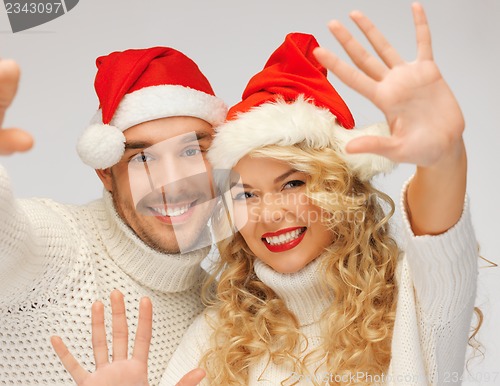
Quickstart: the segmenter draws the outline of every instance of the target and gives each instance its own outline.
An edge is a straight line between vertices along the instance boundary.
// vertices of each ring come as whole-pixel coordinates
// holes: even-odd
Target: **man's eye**
[[[186,149],[182,152],[181,156],[187,157],[191,157],[196,156],[202,153],[202,151],[198,148],[188,148],[190,149]]]
[[[287,182],[283,187],[283,189],[291,189],[299,187],[304,185],[305,183],[304,181],[298,180],[294,180]]]
[[[140,153],[129,160],[132,162],[143,163],[150,162],[154,160],[154,158],[148,154],[144,153]]]

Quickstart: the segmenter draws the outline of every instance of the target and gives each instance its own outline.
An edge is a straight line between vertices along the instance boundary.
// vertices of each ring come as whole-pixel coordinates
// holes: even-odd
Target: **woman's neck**
[[[257,258],[254,264],[255,273],[261,281],[273,290],[285,303],[288,309],[298,318],[300,326],[308,325],[319,321],[322,313],[333,302],[333,294],[327,292],[327,290],[322,284],[320,267],[322,258],[320,256],[296,273],[286,274],[277,272],[269,266]]]

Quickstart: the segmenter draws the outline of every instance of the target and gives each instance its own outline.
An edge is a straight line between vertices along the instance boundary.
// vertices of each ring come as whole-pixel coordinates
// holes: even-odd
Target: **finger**
[[[376,81],[375,81],[365,74],[357,70],[343,61],[331,52],[321,47],[317,47],[313,53],[319,62],[333,73],[344,83],[369,99],[373,100],[374,95],[377,85]]]
[[[361,70],[370,77],[378,81],[382,79],[387,71],[387,67],[367,51],[364,48],[351,34],[340,22],[335,20],[329,23],[329,29],[336,39],[342,46],[351,59],[356,65]]]
[[[65,368],[70,374],[74,380],[77,384],[81,384],[89,374],[78,362],[69,351],[68,349],[60,337],[56,336],[52,336],[50,340],[53,347],[57,355]]]
[[[16,93],[19,82],[20,75],[20,71],[19,67],[15,61],[9,60],[0,60],[0,128],[2,125],[6,109],[9,107],[13,100]]]
[[[152,304],[150,298],[144,298],[140,300],[139,311],[139,317],[134,346],[133,353],[133,357],[147,364],[149,350],[152,334]]]
[[[125,309],[124,298],[121,292],[115,289],[111,294],[112,320],[113,351],[113,361],[118,360],[123,360],[128,358],[128,328]]]
[[[92,305],[92,343],[96,367],[98,370],[101,366],[109,363],[108,352],[108,348],[105,328],[104,319],[104,306],[101,302],[97,301]]]
[[[33,137],[28,133],[22,130],[18,129],[0,129],[0,155],[9,155],[16,152],[21,152],[29,150],[33,145]]]
[[[191,371],[184,376],[176,385],[177,386],[196,386],[202,381],[206,374],[204,370],[199,368],[198,368]]]
[[[398,53],[369,19],[359,11],[353,11],[350,15],[352,20],[353,20],[367,38],[379,56],[389,68],[391,68],[404,62]]]
[[[433,56],[430,30],[424,10],[422,5],[418,3],[414,3],[412,7],[414,22],[416,30],[417,48],[417,58],[420,60],[433,60]]]
[[[393,137],[379,136],[364,136],[352,140],[348,142],[345,149],[347,153],[357,154],[358,153],[368,153],[377,154],[385,157],[397,162],[398,160],[397,155],[397,151],[399,147],[399,141]]]

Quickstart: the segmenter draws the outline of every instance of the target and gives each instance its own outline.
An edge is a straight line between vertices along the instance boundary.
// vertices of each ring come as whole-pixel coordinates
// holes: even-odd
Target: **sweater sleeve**
[[[183,376],[190,371],[199,367],[199,363],[203,355],[209,348],[209,344],[212,330],[207,320],[208,317],[206,311],[197,317],[184,335],[180,344],[170,360],[161,380],[160,386],[175,386]],[[204,380],[198,385],[208,385],[208,381]]]
[[[412,231],[406,208],[405,202],[407,183],[403,190],[401,204],[404,226],[404,249],[407,257],[418,302],[429,321],[439,324],[445,323],[452,319],[463,311],[464,307],[470,307],[471,300],[475,299],[477,282],[479,253],[474,231],[471,220],[468,198],[466,198],[461,218],[455,225],[444,233],[436,236],[427,235],[415,236]]]
[[[420,344],[424,361],[425,372],[431,384],[448,384],[460,379],[463,370],[468,338],[471,331],[471,322],[476,294],[478,270],[478,246],[471,220],[468,198],[466,198],[461,218],[454,226],[442,234],[434,236],[429,235],[417,236],[413,234],[405,207],[406,185],[403,191],[401,203],[404,223],[404,248],[407,261],[408,280],[412,283],[415,300],[416,318]]]
[[[57,204],[38,199],[24,200],[14,199],[9,178],[4,168],[0,164],[0,298],[15,292],[26,286],[33,286],[33,280],[40,277],[46,272],[51,260],[70,256],[77,244],[66,221],[62,219],[56,208]]]

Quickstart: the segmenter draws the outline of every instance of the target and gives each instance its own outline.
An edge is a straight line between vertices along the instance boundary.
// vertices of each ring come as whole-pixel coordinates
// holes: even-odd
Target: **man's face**
[[[193,249],[200,237],[206,236],[207,224],[213,208],[213,193],[211,183],[211,169],[205,155],[212,141],[213,129],[208,122],[192,117],[167,117],[139,124],[124,131],[126,139],[125,152],[120,162],[109,169],[98,172],[107,190],[111,192],[116,210],[125,223],[150,247],[164,253],[177,253]]]

